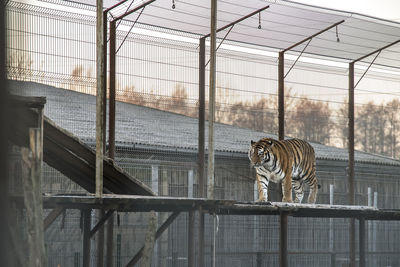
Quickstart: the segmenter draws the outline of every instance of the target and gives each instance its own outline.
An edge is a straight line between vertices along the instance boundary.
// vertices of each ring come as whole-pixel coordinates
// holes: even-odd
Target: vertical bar
[[[349,158],[348,174],[349,196],[349,204],[353,206],[355,201],[354,197],[354,63],[349,63],[349,107],[348,111],[349,117],[349,125],[348,140],[349,148],[348,146]],[[353,217],[350,221],[350,231],[349,235],[350,249],[350,266],[355,267],[355,221]]]
[[[104,267],[104,226],[102,225],[98,231],[97,248],[97,267]],[[98,218],[103,218],[104,215],[105,217],[105,213],[103,209],[99,209],[101,210],[97,210]]]
[[[108,11],[104,11],[103,14],[103,58],[104,62],[103,75],[103,110],[104,114],[106,114],[107,106],[107,33],[108,29],[107,28],[107,24],[108,20],[107,19],[107,15]],[[103,116],[103,123],[104,127],[103,134],[103,150],[104,148],[103,154],[105,154],[106,146],[106,132],[107,126],[106,117],[108,116]]]
[[[215,102],[216,80],[216,35],[217,13],[217,0],[211,0],[211,10],[210,49],[210,67],[209,90],[209,118],[208,122],[209,126],[208,137],[208,192],[207,197],[214,200],[214,185],[215,181],[214,170],[215,161],[214,148],[214,132],[215,110]]]
[[[203,209],[200,205],[199,210],[199,249],[199,253],[198,266],[200,267],[204,267],[204,235],[205,223]]]
[[[365,226],[365,219],[363,218],[359,218],[359,257],[360,257],[359,261],[359,265],[360,267],[364,267],[366,266],[366,262],[365,258],[366,254],[366,245]]]
[[[189,211],[188,230],[188,267],[194,267],[194,211]]]
[[[116,23],[114,20],[110,22],[110,42],[109,46],[110,62],[110,81],[109,88],[110,86],[109,99],[109,157],[114,160],[115,154],[115,77],[116,73],[115,66],[116,56],[115,52],[116,46]],[[113,257],[114,239],[113,235],[114,229],[114,214],[109,217],[107,228],[107,252],[106,265],[109,267],[113,267]]]
[[[115,108],[116,88],[116,84],[115,80],[116,76],[116,55],[115,51],[116,47],[116,22],[111,20],[110,25],[110,42],[109,46],[110,62],[110,77],[109,108],[109,157],[114,160],[115,154]]]
[[[334,266],[335,259],[334,248],[334,231],[333,222],[333,218],[330,218],[329,221],[329,249],[331,256],[331,266]],[[333,205],[334,201],[334,185],[332,184],[330,184],[330,205]]]
[[[151,171],[152,178],[151,183],[151,188],[153,192],[158,195],[159,193],[159,170],[158,165],[152,165],[151,168],[152,168]]]
[[[84,218],[83,241],[83,267],[89,267],[90,265],[90,237],[91,217],[91,210],[89,209],[83,211]]]
[[[279,140],[284,140],[285,134],[284,124],[285,120],[284,111],[284,53],[282,50],[280,53],[279,51],[278,64],[278,132]],[[282,184],[281,182],[277,184],[278,186],[278,194],[279,200],[277,201],[282,201],[283,195],[282,188]]]
[[[204,197],[204,191],[205,161],[205,38],[200,38],[199,65],[199,131],[198,136],[199,134],[198,141],[198,173],[199,177],[198,186],[198,197]]]
[[[279,52],[279,56],[278,61],[279,59],[278,66],[278,124],[279,130],[278,136],[279,134],[279,140],[284,140],[285,133],[284,124],[285,119],[284,118],[284,52]]]
[[[216,243],[217,225],[217,218],[215,212],[213,215],[213,237],[212,260],[212,267],[216,267]]]
[[[288,265],[288,255],[287,246],[288,234],[287,236],[288,230],[288,217],[287,213],[283,212],[281,212],[280,217],[280,267],[287,267]]]
[[[193,197],[193,192],[194,176],[194,172],[193,170],[189,170],[188,173],[188,196],[189,198],[193,198],[194,196]]]
[[[106,250],[107,248],[106,262],[106,266],[109,267],[113,267],[113,254],[114,242],[113,238],[114,222],[114,213],[113,213],[108,220],[107,229],[107,245]]]
[[[104,98],[103,91],[104,87],[103,83],[104,67],[103,42],[103,0],[97,0],[97,12],[96,35],[96,74],[97,86],[96,109],[96,197],[102,197],[103,191],[103,157],[104,149],[103,145],[104,133],[104,118],[103,96]]]
[[[371,207],[372,205],[372,188],[370,187],[368,187],[368,206]]]

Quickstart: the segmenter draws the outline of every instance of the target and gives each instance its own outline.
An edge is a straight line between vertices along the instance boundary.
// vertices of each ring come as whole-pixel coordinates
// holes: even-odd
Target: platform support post
[[[287,248],[288,236],[288,214],[285,212],[281,212],[280,217],[280,267],[287,267],[288,265],[288,252]]]

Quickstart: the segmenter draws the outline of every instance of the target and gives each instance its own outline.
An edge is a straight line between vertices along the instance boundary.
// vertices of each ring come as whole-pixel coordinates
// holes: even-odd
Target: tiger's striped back
[[[283,201],[292,202],[292,185],[296,195],[295,202],[301,202],[304,194],[303,189],[304,182],[308,184],[311,188],[308,203],[315,203],[317,193],[318,185],[315,173],[315,153],[313,147],[307,142],[300,139],[277,140],[270,138],[264,138],[256,142],[252,142],[249,152],[249,158],[252,165],[256,168],[259,193],[264,195],[264,198],[267,198],[265,187],[268,187],[268,181],[278,182],[282,181],[283,197]]]

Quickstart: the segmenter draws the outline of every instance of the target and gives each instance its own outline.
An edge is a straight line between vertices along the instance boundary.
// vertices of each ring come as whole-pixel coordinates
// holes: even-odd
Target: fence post
[[[330,218],[329,221],[329,249],[331,256],[331,265],[332,267],[335,266],[335,262],[334,245],[334,235],[333,222],[333,218]],[[330,205],[333,205],[334,203],[334,185],[332,184],[330,184]]]

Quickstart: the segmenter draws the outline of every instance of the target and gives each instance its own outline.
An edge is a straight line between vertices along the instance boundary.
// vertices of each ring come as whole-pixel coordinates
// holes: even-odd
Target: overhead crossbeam
[[[226,29],[233,26],[234,25],[258,13],[259,13],[264,10],[269,8],[270,6],[268,5],[253,12],[237,20],[226,25],[222,27],[217,29],[217,33]],[[211,34],[210,33],[206,35],[205,34],[204,38],[210,37]]]
[[[144,4],[139,5],[136,7],[119,16],[114,18],[113,21],[115,21],[120,20],[133,13],[140,9],[141,9],[155,1],[157,0],[150,0],[143,3]]]
[[[356,88],[359,83],[363,78],[373,64],[376,60],[380,54],[383,50],[388,48],[400,42],[400,39],[387,45],[372,52],[355,60],[354,60],[350,63],[354,65],[357,62],[362,60],[376,53],[378,53],[377,54],[373,60],[369,65],[366,70],[355,85],[354,88]]]
[[[283,50],[282,52],[284,52],[288,51],[301,44],[319,35],[344,22],[346,20],[342,20],[338,22],[316,33],[302,40]]]

